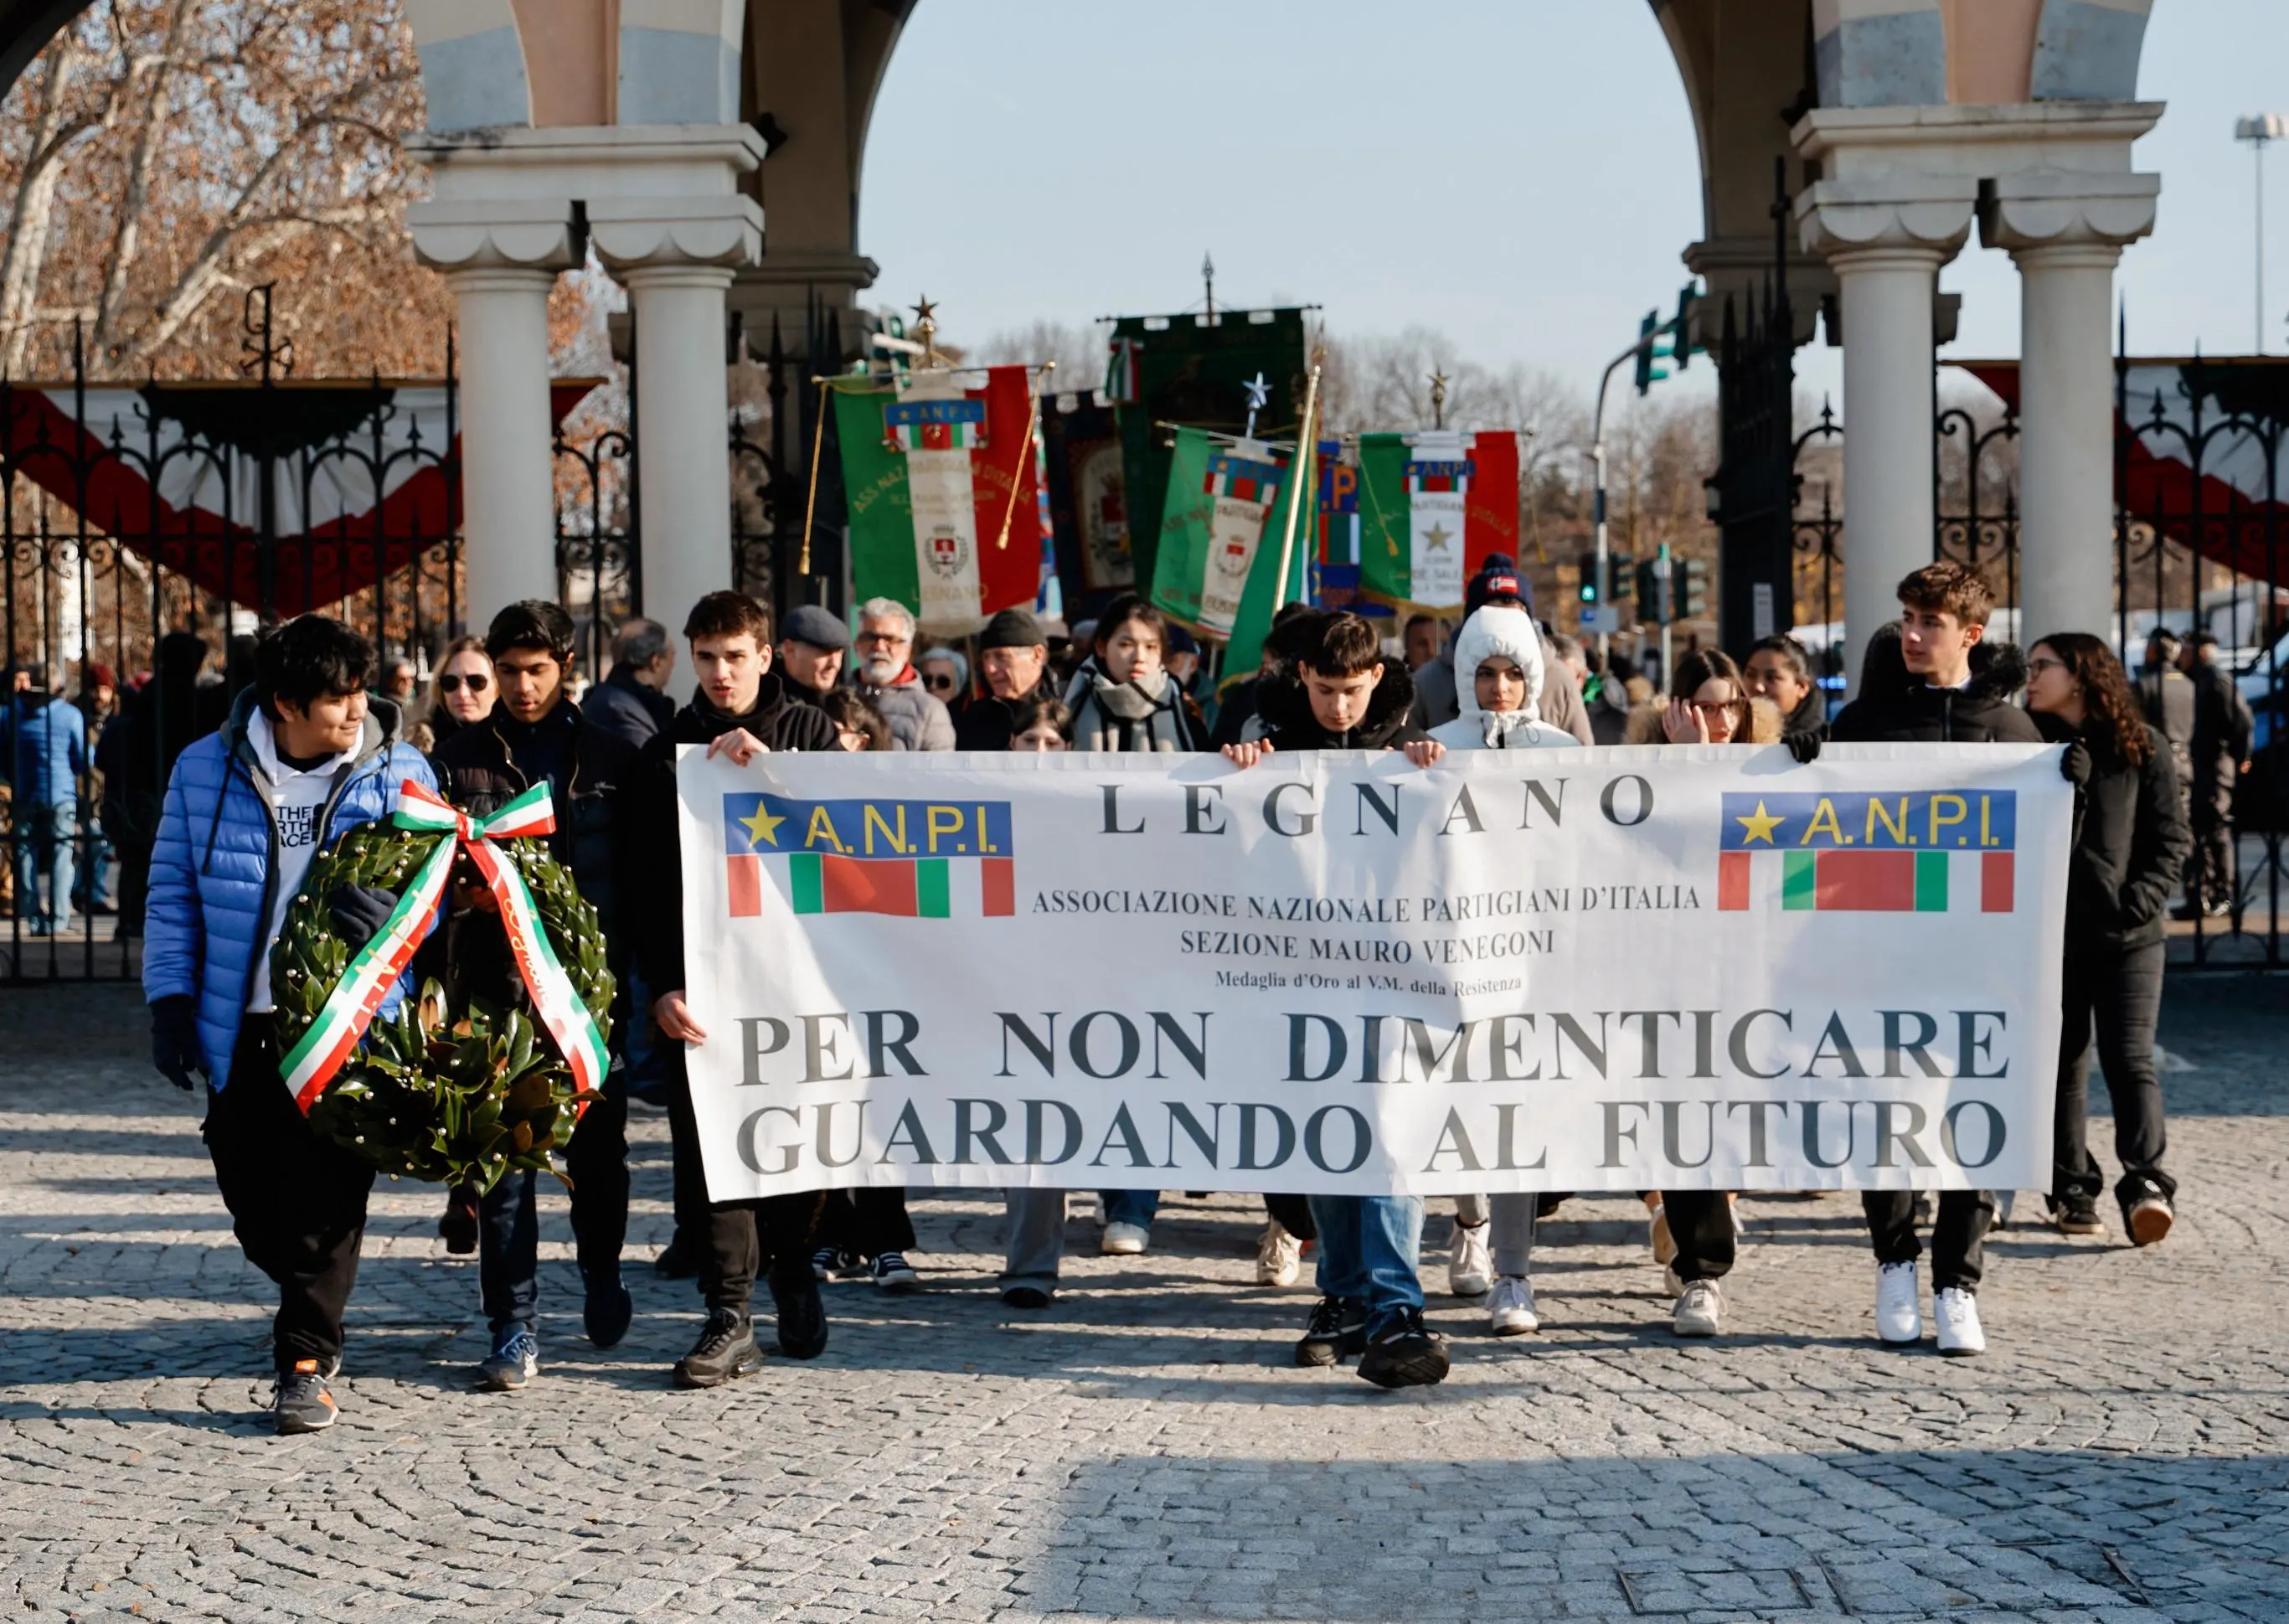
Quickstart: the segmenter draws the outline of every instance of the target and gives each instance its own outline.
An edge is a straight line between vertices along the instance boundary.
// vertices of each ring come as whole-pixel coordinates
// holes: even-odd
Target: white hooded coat
[[[1461,714],[1431,730],[1431,736],[1451,750],[1502,749],[1518,750],[1575,746],[1580,742],[1570,733],[1538,718],[1537,705],[1546,677],[1539,630],[1526,610],[1505,604],[1489,604],[1476,610],[1455,638],[1455,676]],[[1490,713],[1479,705],[1475,680],[1480,664],[1491,656],[1510,659],[1525,676],[1526,692],[1519,710]]]

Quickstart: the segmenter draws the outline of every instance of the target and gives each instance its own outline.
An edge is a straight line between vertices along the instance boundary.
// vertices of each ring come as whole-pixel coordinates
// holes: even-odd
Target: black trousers
[[[1939,1192],[1932,1239],[1934,1288],[1975,1289],[1982,1277],[1983,1238],[1991,1226],[1997,1209],[1995,1193],[1985,1190],[1950,1190]],[[1916,1193],[1911,1190],[1864,1190],[1863,1207],[1876,1258],[1881,1263],[1916,1262],[1923,1251],[1913,1218]]]
[[[904,1188],[869,1186],[828,1191],[817,1241],[821,1247],[830,1246],[854,1256],[870,1259],[886,1252],[904,1253],[916,1247],[916,1237],[906,1206]]]
[[[1291,1236],[1300,1241],[1317,1241],[1317,1231],[1312,1214],[1308,1198],[1296,1195],[1266,1193],[1263,1198],[1267,1214],[1280,1224]]]
[[[311,1129],[281,1080],[269,1015],[248,1015],[243,1020],[226,1088],[208,1091],[208,1111],[202,1132],[243,1253],[278,1287],[279,1303],[274,1323],[275,1368],[288,1373],[300,1361],[315,1361],[323,1372],[339,1357],[344,1342],[343,1317],[355,1280],[369,1196],[376,1176],[371,1166]]]
[[[721,1203],[709,1202],[697,1123],[681,1044],[663,1043],[673,1150],[674,1204],[679,1238],[698,1253],[698,1287],[710,1310],[727,1308],[746,1318],[749,1313],[754,1281],[776,1274],[809,1278],[811,1254],[819,1241],[828,1191],[812,1191]]]
[[[2177,1185],[2161,1166],[2166,1148],[2164,1102],[2155,1063],[2155,1035],[2164,978],[2165,943],[2129,950],[2070,947],[2064,964],[2062,1040],[2056,1101],[2053,1196],[2095,1198],[2104,1187],[2103,1173],[2088,1149],[2087,1100],[2094,1037],[2112,1106],[2117,1154],[2125,1169],[2116,1192],[2126,1203],[2151,1190],[2173,1198]]]
[[[2197,766],[2191,797],[2193,845],[2182,881],[2189,900],[2207,907],[2233,901],[2235,868],[2232,830],[2230,826],[2235,780],[2230,772],[2204,771]]]
[[[591,1277],[604,1278],[618,1272],[626,1235],[630,1190],[627,1137],[628,1075],[625,1063],[614,1063],[597,1097],[584,1111],[565,1150],[566,1173],[570,1182],[570,1216],[579,1267]]]
[[[1729,1273],[1735,1261],[1736,1244],[1730,1204],[1724,1191],[1663,1191],[1660,1198],[1677,1251],[1672,1265],[1681,1280],[1720,1279]]]

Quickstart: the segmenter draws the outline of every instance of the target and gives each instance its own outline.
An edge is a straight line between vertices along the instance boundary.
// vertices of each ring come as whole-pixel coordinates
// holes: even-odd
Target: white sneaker
[[[1679,1337],[1703,1338],[1716,1336],[1721,1330],[1725,1305],[1721,1289],[1717,1280],[1703,1278],[1687,1282],[1673,1310],[1673,1331]]]
[[[1282,1288],[1293,1286],[1300,1277],[1302,1243],[1275,1220],[1269,1220],[1260,1239],[1256,1260],[1256,1269],[1259,1284]]]
[[[1902,1344],[1919,1342],[1922,1333],[1918,1265],[1911,1262],[1879,1264],[1876,1318],[1879,1339],[1887,1343]]]
[[[1655,1262],[1666,1266],[1674,1259],[1677,1250],[1664,1210],[1661,1206],[1650,1208],[1648,1222],[1649,1238]]]
[[[1448,1276],[1450,1294],[1462,1297],[1472,1297],[1485,1294],[1492,1285],[1493,1274],[1487,1239],[1489,1222],[1466,1227],[1458,1221],[1455,1223]]]
[[[1934,1302],[1938,1351],[1947,1357],[1971,1357],[1984,1353],[1986,1343],[1974,1293],[1959,1288],[1944,1288],[1935,1293]]]
[[[1149,1241],[1149,1230],[1145,1226],[1123,1222],[1111,1222],[1105,1226],[1101,1238],[1100,1252],[1106,1255],[1138,1255],[1146,1252]]]
[[[1530,1279],[1518,1276],[1502,1276],[1494,1282],[1488,1303],[1490,1330],[1496,1337],[1531,1333],[1540,1327]]]

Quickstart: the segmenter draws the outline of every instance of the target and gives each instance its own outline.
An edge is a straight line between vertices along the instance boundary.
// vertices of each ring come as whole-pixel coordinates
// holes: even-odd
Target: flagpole
[[[809,475],[809,484],[802,545],[798,563],[798,576],[807,577],[810,572],[810,548],[817,490],[823,446],[823,435],[831,390],[831,378],[816,376],[812,380],[821,388]]]
[[[1317,394],[1323,364],[1323,355],[1316,357],[1310,371],[1297,441],[1295,477],[1299,481],[1316,476],[1315,416]],[[1305,495],[1300,482],[1291,492],[1283,537],[1273,613],[1284,607],[1299,514]]]
[[[1006,549],[1014,514],[1015,506],[1026,464],[1033,458],[1035,441],[1039,430],[1041,391],[1057,363],[1052,358],[1041,365],[1039,376],[1029,389],[1029,416],[1027,427],[1018,459],[1013,466],[1009,493],[996,544],[997,551]]]

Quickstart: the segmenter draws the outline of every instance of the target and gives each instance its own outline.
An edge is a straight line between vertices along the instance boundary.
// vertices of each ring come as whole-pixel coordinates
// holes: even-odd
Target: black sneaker
[[[1028,1310],[1041,1310],[1049,1307],[1053,1300],[1052,1294],[1048,1290],[1033,1285],[1012,1285],[1003,1288],[1000,1295],[1004,1304],[1014,1309]]]
[[[698,1259],[696,1247],[688,1245],[683,1232],[679,1229],[655,1260],[653,1267],[659,1275],[668,1279],[686,1279],[695,1278],[698,1272]]]
[[[1360,1360],[1359,1375],[1385,1389],[1439,1383],[1449,1373],[1449,1361],[1443,1338],[1424,1326],[1421,1310],[1410,1308],[1394,1316],[1381,1333],[1369,1340]]]
[[[2141,1176],[2129,1182],[2120,1193],[2125,1226],[2133,1246],[2142,1247],[2157,1244],[2166,1237],[2175,1222],[2172,1202],[2154,1181]]]
[[[2094,1198],[2075,1193],[2054,1203],[2054,1220],[2060,1232],[2066,1235],[2094,1235],[2103,1233],[2103,1225],[2097,1211]]]
[[[822,1282],[832,1280],[841,1270],[841,1252],[836,1246],[825,1246],[818,1249],[811,1255],[810,1265],[815,1280]]]
[[[322,1372],[317,1359],[299,1360],[291,1371],[280,1372],[275,1379],[274,1416],[278,1435],[288,1436],[316,1432],[331,1428],[339,1418],[339,1409],[329,1390],[327,1375]]]
[[[612,1349],[626,1336],[633,1319],[633,1299],[616,1269],[609,1272],[582,1270],[585,1290],[583,1325],[590,1341],[599,1349]]]
[[[785,1356],[798,1359],[815,1358],[825,1349],[828,1341],[828,1326],[818,1283],[806,1259],[782,1276],[775,1271],[768,1282],[777,1311],[778,1350]]]
[[[714,1310],[693,1349],[673,1367],[673,1381],[677,1387],[702,1389],[714,1387],[761,1368],[763,1357],[755,1341],[751,1320],[729,1309]]]
[[[1295,1346],[1294,1360],[1298,1366],[1320,1367],[1336,1365],[1344,1357],[1359,1355],[1365,1347],[1366,1316],[1363,1304],[1356,1301],[1330,1295],[1322,1297],[1312,1311],[1304,1333]]]
[[[876,1254],[872,1266],[872,1279],[876,1287],[889,1293],[902,1294],[918,1291],[921,1286],[918,1274],[901,1252],[887,1251]]]

